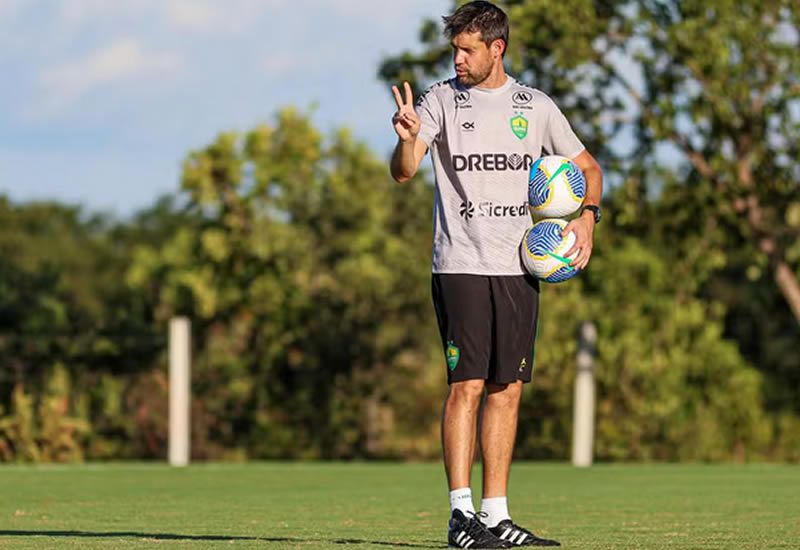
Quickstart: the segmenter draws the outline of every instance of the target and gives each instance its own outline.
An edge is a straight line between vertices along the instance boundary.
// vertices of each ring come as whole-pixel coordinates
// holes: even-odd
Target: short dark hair
[[[444,16],[445,32],[448,39],[452,39],[463,32],[471,33],[480,31],[482,41],[489,47],[496,39],[501,39],[505,42],[504,55],[508,45],[509,33],[508,17],[504,11],[488,1],[476,0],[463,5],[450,16]]]

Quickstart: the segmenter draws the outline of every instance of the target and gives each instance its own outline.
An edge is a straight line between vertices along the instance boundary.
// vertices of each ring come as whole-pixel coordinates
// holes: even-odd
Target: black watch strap
[[[586,205],[582,207],[584,211],[587,210],[591,211],[593,213],[595,224],[597,224],[601,221],[601,216],[600,207],[596,205]]]

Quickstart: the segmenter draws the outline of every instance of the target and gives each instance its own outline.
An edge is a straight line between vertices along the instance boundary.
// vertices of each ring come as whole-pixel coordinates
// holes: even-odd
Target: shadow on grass
[[[429,544],[425,544],[341,538],[323,539],[308,539],[288,537],[233,536],[219,535],[189,535],[166,533],[116,532],[98,532],[67,530],[51,531],[45,530],[41,531],[21,530],[0,530],[0,537],[9,536],[25,537],[33,536],[98,538],[115,538],[126,537],[159,540],[217,541],[250,541],[273,542],[305,543],[310,542],[325,542],[331,544],[349,545],[356,544],[369,544],[393,547],[416,548],[447,548],[447,545],[443,545],[437,542]]]

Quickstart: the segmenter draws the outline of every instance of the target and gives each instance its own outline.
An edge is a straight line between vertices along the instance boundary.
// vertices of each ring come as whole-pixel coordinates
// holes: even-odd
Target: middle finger
[[[404,83],[404,87],[406,103],[407,106],[413,106],[413,94],[411,86],[406,80]]]

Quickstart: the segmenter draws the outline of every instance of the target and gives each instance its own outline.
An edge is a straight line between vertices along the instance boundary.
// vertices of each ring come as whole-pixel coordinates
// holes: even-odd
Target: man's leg
[[[516,435],[519,407],[523,385],[521,381],[502,385],[494,384],[487,384],[487,396],[485,402],[480,429],[480,440],[483,463],[483,498],[505,497],[507,493],[508,480]]]
[[[449,496],[451,512],[448,522],[448,546],[464,548],[509,548],[509,542],[501,540],[484,525],[475,511],[470,487],[471,471],[477,438],[477,421],[489,369],[492,349],[492,328],[493,318],[488,277],[465,274],[434,274],[432,280],[432,294],[443,345],[449,390],[442,417],[442,440],[445,469],[450,492]]]
[[[498,548],[510,548],[514,544],[510,541],[503,540],[484,523],[485,514],[476,514],[471,500],[470,475],[476,440],[476,423],[485,385],[484,379],[469,379],[464,381],[451,383],[450,391],[446,400],[442,426],[445,466],[450,487],[451,515],[448,524],[448,547],[493,549]]]
[[[444,462],[450,491],[470,487],[470,474],[474,456],[476,437],[476,423],[482,396],[484,391],[485,381],[479,379],[451,383],[445,403],[442,424],[442,439],[444,454]]]
[[[543,538],[513,522],[508,512],[506,495],[518,419],[518,414],[523,382],[519,381],[505,385],[500,385],[487,383],[487,396],[483,411],[480,433],[480,438],[483,460],[483,498],[481,504],[481,512],[486,514],[486,523],[492,533],[503,541],[509,542],[516,546],[544,546],[555,547],[561,545],[557,541]]]
[[[461,274],[434,274],[432,278],[432,294],[446,362],[449,392],[444,405],[441,432],[445,467],[450,491],[467,488],[470,484],[470,472],[476,445],[477,419],[489,366],[492,341],[492,316],[489,280],[484,276]]]
[[[557,541],[542,538],[513,522],[508,510],[507,493],[510,469],[515,442],[523,383],[531,380],[533,364],[533,350],[536,334],[538,314],[538,281],[524,276],[516,277],[490,277],[493,299],[495,324],[494,331],[496,338],[490,375],[487,379],[487,396],[484,405],[479,433],[483,462],[483,498],[481,502],[481,513],[490,532],[502,540],[517,546],[560,546]]]
[[[489,277],[492,296],[495,340],[492,361],[493,367],[487,380],[487,395],[482,416],[480,440],[483,463],[483,498],[506,497],[511,462],[514,448],[523,382],[530,381],[533,364],[533,352],[538,314],[539,283],[534,279],[523,276]]]

